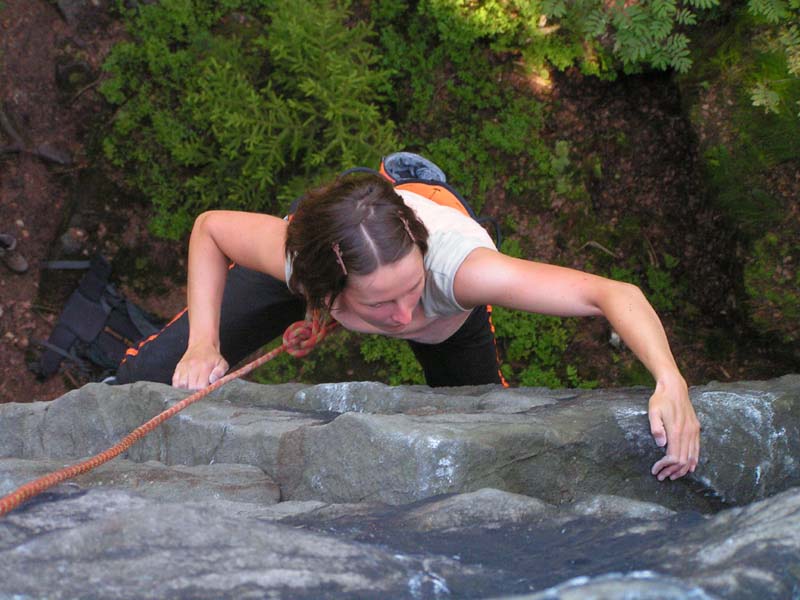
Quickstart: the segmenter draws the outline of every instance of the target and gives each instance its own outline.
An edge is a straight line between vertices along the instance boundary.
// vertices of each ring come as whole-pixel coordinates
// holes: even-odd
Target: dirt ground
[[[95,88],[102,61],[112,43],[121,37],[114,24],[75,14],[62,14],[55,3],[41,0],[3,0],[0,11],[0,101],[4,122],[0,132],[0,231],[17,237],[18,249],[30,264],[27,273],[17,274],[0,264],[0,402],[46,400],[55,398],[81,383],[68,373],[40,381],[27,367],[27,362],[36,356],[35,340],[47,340],[64,302],[80,276],[80,272],[51,273],[41,267],[45,260],[87,258],[99,250],[110,259],[123,247],[143,247],[146,254],[183,256],[184,245],[150,241],[145,228],[146,208],[132,204],[112,218],[83,218],[83,222],[70,220],[83,200],[76,191],[86,173],[92,121],[106,108]],[[143,298],[130,286],[124,292],[160,315],[170,315],[183,304],[184,290],[179,283],[164,293]],[[97,211],[119,212],[110,199]],[[64,77],[82,77],[75,86]],[[176,273],[176,281],[181,281],[182,273]]]
[[[38,293],[40,271],[39,263],[46,260],[51,243],[59,229],[67,200],[64,186],[59,184],[56,169],[38,157],[26,152],[0,155],[0,230],[17,238],[19,251],[27,258],[31,268],[24,274],[15,274],[7,269],[0,270],[0,321],[3,333],[0,343],[0,400],[45,400],[62,393],[65,388],[59,377],[42,383],[36,381],[25,365],[25,353],[34,337],[47,338],[56,316],[35,311],[33,305]],[[13,119],[18,132],[33,143],[47,143],[73,155],[78,162],[81,153],[79,121],[74,115],[77,110],[84,112],[92,110],[83,103],[64,108],[55,96],[54,68],[58,45],[72,33],[53,7],[47,3],[10,0],[0,14],[0,58],[2,65],[0,80],[3,108],[9,119]],[[3,147],[15,141],[4,131]]]
[[[121,281],[124,293],[160,317],[168,317],[183,306],[185,244],[153,240],[146,231],[147,206],[92,188],[92,167],[86,158],[95,139],[93,126],[107,109],[96,89],[100,66],[111,45],[123,35],[116,24],[96,9],[93,16],[60,13],[59,5],[83,5],[35,0],[4,0],[0,5],[0,106],[4,120],[0,129],[0,232],[13,234],[31,267],[25,274],[15,274],[0,264],[0,402],[50,400],[83,383],[68,372],[40,382],[26,366],[36,356],[35,339],[47,339],[66,298],[77,281],[79,273],[60,274],[41,268],[46,260],[87,257],[99,251],[109,258],[133,255],[164,273],[163,286],[143,285],[131,275]],[[734,247],[713,213],[705,208],[693,170],[692,135],[680,118],[679,100],[667,78],[644,85],[632,77],[627,84],[592,83],[570,74],[558,77],[553,92],[553,140],[567,138],[584,159],[584,168],[599,168],[603,175],[589,191],[593,210],[613,225],[633,213],[649,224],[636,236],[609,250],[623,256],[649,245],[655,261],[666,252],[680,257],[685,265],[691,265],[693,288],[687,292],[701,311],[719,316],[736,309],[731,304],[729,263],[721,258]],[[696,327],[708,329],[700,335],[668,316],[664,320],[680,365],[691,384],[782,375],[764,354],[734,350],[708,353],[708,338],[718,328],[724,338],[727,322],[697,319]],[[521,228],[529,227],[536,258],[580,267],[589,262],[597,246],[574,248],[558,229],[559,199],[554,196],[551,217],[539,215],[534,224],[516,207],[504,206],[502,190],[497,190],[485,204],[498,218],[513,212]],[[613,363],[605,324],[598,320],[584,327],[570,350],[595,357],[595,370],[611,382],[621,367]]]

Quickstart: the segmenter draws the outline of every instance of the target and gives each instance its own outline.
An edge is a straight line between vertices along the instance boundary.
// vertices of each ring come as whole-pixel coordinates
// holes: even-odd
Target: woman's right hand
[[[280,280],[285,280],[285,244],[287,221],[272,216],[232,211],[207,211],[196,219],[189,242],[187,301],[190,328],[187,350],[174,370],[172,386],[186,389],[201,389],[223,377],[229,367],[219,350],[220,315],[227,275],[231,263],[270,275]]]
[[[228,363],[215,347],[207,345],[189,347],[177,365],[174,372],[172,382],[173,387],[194,390],[202,389],[215,382],[226,374],[229,368]]]

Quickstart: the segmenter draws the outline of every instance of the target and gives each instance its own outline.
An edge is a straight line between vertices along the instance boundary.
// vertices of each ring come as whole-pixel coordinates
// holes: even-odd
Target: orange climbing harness
[[[313,348],[320,341],[339,324],[334,320],[323,325],[316,317],[310,321],[300,321],[289,326],[283,336],[283,342],[280,346],[182,400],[134,430],[114,446],[80,463],[56,471],[26,484],[0,499],[0,517],[17,507],[22,503],[51,487],[66,480],[87,472],[116,457],[165,421],[192,404],[229,382],[247,374],[285,351],[294,357],[302,357],[308,354]]]

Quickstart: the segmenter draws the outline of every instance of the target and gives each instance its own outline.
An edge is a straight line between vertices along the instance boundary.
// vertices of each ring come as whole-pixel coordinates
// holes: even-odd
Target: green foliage
[[[253,372],[251,376],[252,380],[258,383],[265,384],[277,384],[293,382],[305,382],[303,377],[301,377],[301,368],[309,365],[304,360],[311,358],[311,360],[318,359],[317,353],[329,341],[327,340],[315,349],[314,352],[301,361],[285,353],[282,353]],[[278,339],[273,342],[261,350],[265,352],[272,350],[281,344],[282,340]]]
[[[751,91],[751,98],[753,106],[763,107],[766,112],[779,113],[780,97],[778,93],[771,89],[763,82],[759,82]]]
[[[405,147],[431,157],[479,211],[487,193],[502,188],[505,200],[523,206],[545,205],[554,192],[576,206],[587,194],[571,156],[581,154],[545,130],[547,113],[529,91],[529,82],[549,69],[577,66],[585,73],[606,77],[653,68],[686,72],[692,64],[688,34],[718,5],[717,0],[646,0],[630,3],[589,0],[370,0],[348,13],[349,3],[318,0],[165,0],[126,14],[133,42],[116,45],[105,66],[110,76],[101,89],[117,110],[104,149],[112,164],[125,168],[127,182],[154,203],[154,231],[174,237],[184,234],[196,214],[212,206],[275,212],[310,185],[355,164],[374,165],[380,154]],[[798,137],[785,134],[796,129],[800,59],[796,18],[799,0],[749,0],[749,27],[758,31],[759,52],[738,47],[751,39],[746,28],[731,38],[724,61],[748,109],[736,114],[736,149],[720,145],[707,153],[710,178],[723,202],[752,223],[751,235],[776,222],[782,206],[759,186],[757,171],[797,156]],[[522,385],[589,385],[565,356],[575,331],[575,322],[495,308],[494,314],[507,378]],[[393,383],[422,382],[422,371],[405,343],[385,338],[361,337],[343,332],[326,342],[307,362],[281,357],[258,376],[273,381],[349,378],[353,370]],[[634,263],[612,269],[612,276],[643,287],[658,311],[680,310],[681,289],[676,260],[665,254],[661,264]],[[599,180],[603,174],[598,157],[578,161]],[[768,268],[750,266],[754,290]],[[503,249],[519,256],[521,241],[512,238]],[[773,249],[765,244],[761,264],[771,265]],[[650,377],[638,365],[631,379]],[[368,12],[371,24],[355,18]]]
[[[638,3],[615,11],[611,20],[611,25],[616,31],[615,53],[628,71],[638,70],[640,64],[649,64],[658,69],[673,68],[679,72],[687,72],[691,64],[688,48],[688,39],[685,34],[673,32],[678,18],[685,23],[692,22],[694,16],[688,7],[678,11],[674,0],[654,0],[647,3]]]
[[[800,136],[790,134],[799,130],[800,77],[791,73],[785,49],[780,43],[781,31],[793,26],[786,22],[775,24],[753,16],[753,6],[747,11],[741,10],[716,34],[701,41],[699,50],[706,56],[702,71],[694,77],[713,82],[716,95],[724,94],[734,101],[724,105],[723,135],[710,138],[704,151],[704,163],[715,203],[734,227],[744,234],[745,241],[759,239],[765,230],[774,229],[781,220],[786,201],[772,192],[772,185],[764,174],[779,166],[800,160]]]
[[[763,17],[767,22],[775,24],[789,19],[792,15],[792,9],[797,9],[800,4],[796,0],[792,1],[780,0],[749,0],[748,4],[748,8],[751,13],[756,16]]]
[[[424,373],[407,343],[403,340],[382,336],[357,334],[340,328],[335,334],[328,337],[308,355],[300,360],[283,353],[257,370],[253,377],[258,383],[273,384],[289,382],[316,383],[356,380],[382,381],[390,385],[425,384]],[[280,344],[280,340],[276,340],[264,350],[270,350]]]
[[[403,340],[376,335],[364,337],[360,348],[361,354],[365,361],[374,367],[376,376],[390,385],[425,384],[424,374],[422,368],[414,355],[407,342]]]
[[[487,0],[477,3],[466,0],[422,0],[416,11],[431,22],[443,44],[460,53],[471,53],[475,47],[485,43],[493,52],[521,54],[527,64],[534,68],[547,63],[561,70],[576,64],[587,74],[613,76],[619,66],[630,72],[643,68],[672,69],[684,72],[691,66],[687,37],[684,30],[695,25],[699,15],[718,4],[718,0],[647,0],[635,3],[609,3],[596,0]],[[380,24],[399,21],[400,9],[393,3],[384,0],[372,4],[373,18]]]
[[[781,56],[777,69],[761,69],[754,86],[749,87],[752,104],[763,108],[765,112],[779,114],[786,109],[796,112],[796,116],[800,118],[800,98],[794,97],[794,106],[786,107],[786,101],[791,95],[792,87],[796,90],[800,76],[800,0],[750,0],[748,6],[750,14],[767,22],[770,26],[765,29],[759,37],[758,41],[766,53]]]
[[[706,151],[704,156],[709,186],[714,191],[714,200],[734,225],[748,237],[758,235],[763,230],[776,224],[781,217],[781,202],[766,190],[764,182],[759,180],[759,173],[764,172],[764,162],[766,158],[762,150],[753,144],[747,137],[742,136],[742,145],[732,151],[722,144],[713,146]]]
[[[504,376],[510,383],[526,386],[564,387],[565,383],[575,381],[575,371],[571,378],[566,371],[568,365],[564,356],[568,343],[574,332],[574,324],[555,317],[510,310],[495,306],[492,317],[503,354],[503,361],[501,368]]]
[[[396,145],[392,125],[380,112],[377,105],[386,86],[387,73],[375,68],[376,56],[365,24],[346,26],[347,10],[324,0],[237,1],[171,0],[127,11],[127,23],[134,40],[115,45],[104,66],[110,77],[101,88],[109,102],[118,106],[111,132],[104,142],[105,154],[115,166],[124,167],[129,184],[151,200],[155,209],[152,226],[158,234],[175,238],[185,233],[195,216],[204,209],[222,207],[259,211],[278,211],[309,185],[351,166],[368,163]]]
[[[519,47],[520,38],[526,37],[536,30],[541,13],[539,3],[528,0],[484,0],[479,3],[468,0],[423,0],[420,4],[420,10],[435,22],[442,40],[446,44],[462,48],[468,48],[480,40],[489,38],[495,50],[515,49]]]
[[[538,136],[542,126],[542,107],[534,100],[510,97],[505,105],[497,109],[489,120],[479,119],[475,116],[452,122],[451,129],[447,134],[422,144],[422,152],[431,157],[441,166],[455,185],[465,192],[475,210],[480,212],[485,194],[501,181],[506,192],[513,198],[544,189],[545,168],[551,152]],[[515,162],[530,165],[530,170],[509,170],[508,166]],[[469,101],[460,106],[469,106]]]
[[[634,270],[630,268],[615,265],[611,267],[609,277],[615,280],[630,283],[636,285],[640,285],[640,281]]]
[[[349,381],[355,379],[380,379],[364,372],[359,361],[358,344],[360,338],[358,334],[339,328],[335,333],[325,338],[322,343],[315,347],[313,352],[301,359],[293,357],[286,353],[281,354],[255,371],[252,378],[259,383],[272,384],[295,382],[312,384],[330,382]],[[271,350],[282,343],[279,338],[264,349]]]
[[[675,309],[680,298],[686,290],[676,279],[672,273],[680,260],[664,252],[663,256],[664,264],[663,268],[652,264],[648,265],[646,273],[648,294],[648,298],[658,312],[670,312]]]
[[[542,4],[543,12],[560,26],[557,35],[565,39],[574,38],[582,39],[586,48],[590,48],[592,52],[585,52],[579,63],[585,72],[600,74],[620,63],[625,72],[636,72],[644,68],[673,69],[679,72],[687,72],[691,66],[689,39],[684,30],[697,24],[699,13],[717,5],[719,0],[649,0],[633,3],[606,3],[595,0],[544,0]]]
[[[575,321],[498,307],[493,307],[492,318],[501,354],[501,371],[508,382],[513,385],[532,386],[542,386],[556,388],[568,385],[574,387],[593,387],[597,382],[582,379],[578,373],[578,369],[567,361],[566,354],[567,347],[575,332]],[[503,252],[512,256],[519,256],[520,248],[517,240],[507,240],[502,247]]]
[[[512,39],[525,19],[506,13],[502,19],[494,19],[506,3],[488,2],[477,10],[470,3],[433,0],[419,3],[416,8],[404,4],[402,12],[395,1],[379,0],[369,4],[375,28],[378,32],[384,68],[393,73],[395,110],[394,116],[403,146],[422,153],[437,162],[448,175],[448,180],[465,195],[476,210],[481,210],[484,194],[501,184],[510,198],[542,193],[547,188],[547,172],[551,151],[540,134],[544,124],[544,109],[537,100],[510,84],[515,66],[497,58],[492,51]],[[528,14],[529,3],[520,2],[520,10]]]
[[[565,140],[559,140],[555,142],[554,152],[550,155],[549,168],[546,172],[549,176],[549,186],[558,195],[574,201],[581,201],[589,197],[581,177],[570,158],[571,148],[569,141]],[[599,168],[599,164],[595,162],[595,168]]]
[[[649,263],[644,268],[627,266],[612,265],[609,272],[609,277],[615,280],[630,283],[642,288],[649,301],[657,311],[662,314],[676,310],[679,306],[680,300],[686,292],[685,284],[681,282],[675,274],[675,270],[680,260],[667,253],[662,254],[663,266]]]
[[[800,244],[795,237],[770,232],[754,243],[753,250],[745,265],[744,281],[753,321],[761,332],[776,335],[784,342],[790,344],[800,342],[800,292]]]
[[[681,30],[696,24],[699,12],[716,6],[719,0],[647,0],[635,3],[609,3],[598,0],[486,0],[477,4],[466,0],[427,0],[420,3],[419,10],[430,17],[436,25],[443,42],[460,50],[469,48],[477,43],[487,42],[494,52],[520,52],[532,66],[548,62],[560,70],[577,63],[584,72],[592,74],[612,74],[618,64],[628,71],[635,71],[645,67],[664,69],[671,68],[684,73],[691,65],[688,47],[688,36]]]
[[[650,388],[655,387],[655,381],[652,375],[640,361],[636,360],[621,364],[621,370],[618,379],[620,385],[629,386],[644,386]],[[618,360],[622,363],[621,359]]]

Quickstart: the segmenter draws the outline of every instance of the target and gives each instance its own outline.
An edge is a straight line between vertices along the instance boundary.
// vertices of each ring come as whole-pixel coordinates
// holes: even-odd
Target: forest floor
[[[27,367],[38,354],[35,340],[46,340],[80,274],[56,272],[42,268],[49,259],[88,257],[99,252],[119,265],[144,264],[152,273],[147,285],[137,279],[133,268],[118,274],[117,282],[125,294],[153,313],[167,319],[184,305],[186,243],[155,240],[147,231],[147,206],[118,196],[95,182],[95,170],[88,157],[97,150],[97,123],[112,118],[95,85],[108,49],[123,36],[117,24],[107,18],[61,13],[56,3],[39,0],[3,0],[0,4],[0,154],[0,232],[14,235],[30,266],[25,274],[15,274],[0,264],[0,402],[50,400],[83,383],[67,370],[42,382]],[[632,211],[646,225],[638,237],[610,251],[623,253],[637,245],[649,247],[655,262],[666,252],[679,255],[691,274],[692,289],[686,291],[702,315],[690,324],[668,314],[663,318],[678,362],[691,384],[783,375],[767,354],[736,349],[709,352],[715,329],[741,336],[725,312],[733,310],[730,288],[730,237],[699,194],[694,167],[693,136],[681,117],[679,97],[667,78],[632,78],[614,83],[589,81],[573,73],[558,77],[548,95],[552,102],[553,139],[569,138],[574,148],[595,160],[603,175],[589,191],[594,212],[611,224],[626,219]],[[517,223],[517,234],[528,240],[537,260],[562,260],[565,255],[552,249],[565,248],[562,207],[554,196],[550,214],[532,218],[519,207],[506,206],[500,186],[486,201],[485,210],[502,219],[511,214]],[[606,325],[598,319],[584,326],[570,350],[592,360],[601,385],[613,385],[618,369],[612,362]],[[596,245],[571,254],[570,266],[585,267]]]
[[[81,278],[81,271],[56,271],[43,268],[46,261],[57,259],[87,259],[98,252],[112,260],[124,252],[161,267],[168,284],[148,287],[149,297],[139,297],[140,284],[117,280],[126,295],[160,315],[171,315],[184,305],[185,292],[179,258],[186,253],[186,243],[153,239],[147,232],[147,207],[96,188],[89,158],[97,132],[96,124],[111,116],[96,88],[101,64],[113,44],[122,38],[120,28],[92,3],[85,3],[93,14],[61,13],[55,3],[38,0],[4,0],[0,5],[0,167],[0,232],[16,236],[19,252],[28,260],[29,270],[19,275],[0,264],[0,402],[50,400],[83,383],[79,374],[68,370],[42,381],[27,366],[40,354],[35,340],[47,340],[68,296]],[[64,3],[79,8],[82,3]]]

